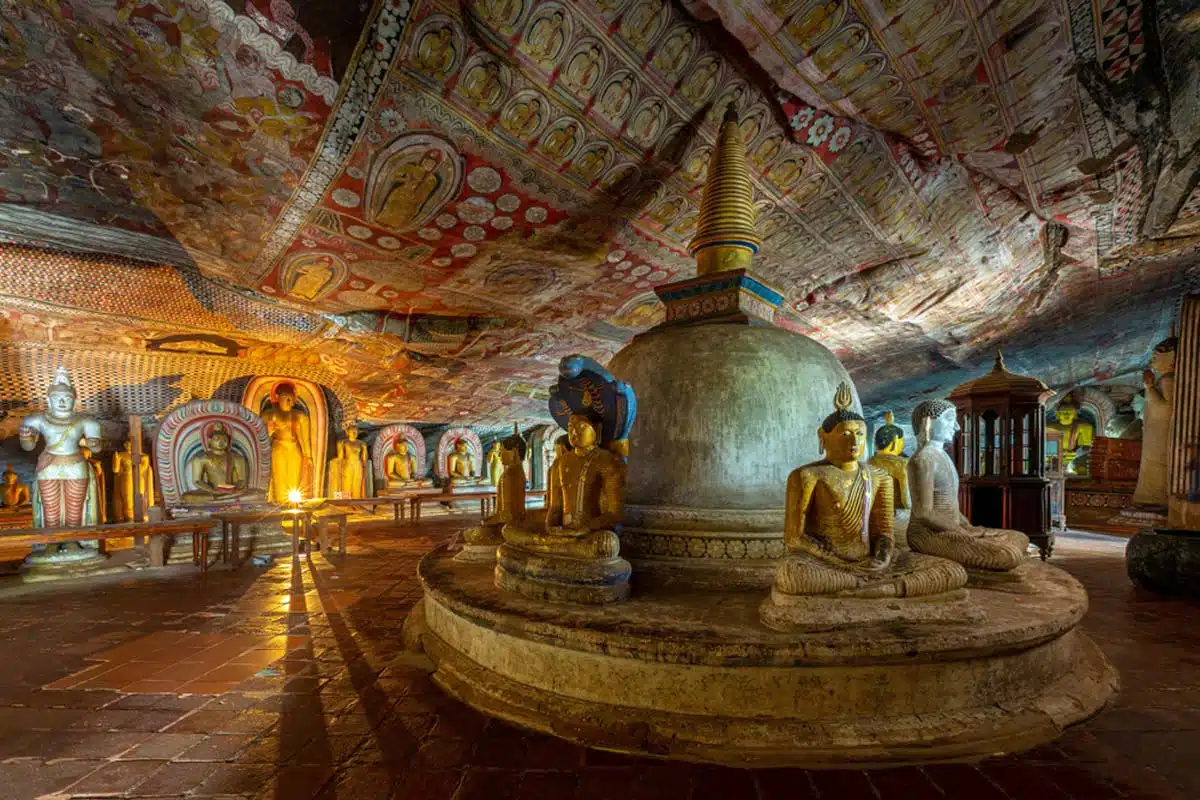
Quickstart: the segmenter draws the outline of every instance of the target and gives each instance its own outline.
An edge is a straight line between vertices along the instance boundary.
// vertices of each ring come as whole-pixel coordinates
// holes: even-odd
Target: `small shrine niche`
[[[982,377],[960,385],[947,398],[958,408],[959,431],[955,440],[955,461],[960,474],[959,504],[963,514],[975,525],[1023,531],[1039,548],[1044,559],[1051,553],[1053,537],[1050,531],[1050,486],[1045,474],[1045,400],[1054,394],[1042,381],[1032,377],[1015,375],[1006,369],[1002,354],[998,353],[992,371]]]

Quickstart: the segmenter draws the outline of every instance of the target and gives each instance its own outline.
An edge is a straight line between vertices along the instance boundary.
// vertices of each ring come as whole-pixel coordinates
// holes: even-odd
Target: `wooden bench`
[[[313,518],[316,524],[317,537],[322,549],[327,550],[332,546],[327,534],[329,524],[337,524],[339,532],[339,539],[338,552],[344,555],[346,551],[346,535],[348,512],[334,508],[324,508],[317,511]]]
[[[394,513],[394,520],[398,522],[404,519],[404,508],[411,496],[406,494],[397,496],[364,498],[339,498],[326,500],[326,505],[332,507],[360,507],[369,506],[374,514],[377,506],[392,505]]]
[[[98,540],[102,542],[109,539],[134,537],[136,542],[149,537],[191,534],[193,538],[193,561],[203,571],[207,571],[207,534],[214,524],[212,519],[197,518],[156,522],[129,522],[71,528],[49,528],[0,531],[0,545],[14,547]],[[151,548],[151,566],[166,566],[162,549]]]
[[[248,524],[290,521],[292,530],[292,556],[298,555],[301,538],[308,540],[312,517],[317,508],[285,509],[273,510],[243,511],[220,512],[212,515],[212,519],[220,522],[222,541],[222,561],[232,563],[235,567],[240,566],[240,531],[242,525]],[[202,546],[207,556],[207,538]]]
[[[410,506],[410,518],[414,523],[420,521],[422,507],[426,502],[448,503],[478,501],[480,505],[480,512],[481,518],[486,518],[494,508],[497,493],[492,492],[454,493],[426,494],[413,496],[408,499]]]

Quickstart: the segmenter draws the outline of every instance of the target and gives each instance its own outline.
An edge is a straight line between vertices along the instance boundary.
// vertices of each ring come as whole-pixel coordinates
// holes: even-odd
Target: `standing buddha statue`
[[[817,432],[827,458],[795,469],[787,480],[784,536],[788,554],[778,568],[771,596],[760,609],[766,625],[779,629],[823,627],[834,622],[813,615],[813,604],[801,598],[822,597],[872,599],[935,596],[960,589],[968,582],[965,570],[953,561],[897,549],[893,533],[893,479],[884,469],[860,462],[865,450],[866,424],[862,416],[851,410],[852,394],[849,385],[843,382],[836,391],[834,412],[825,419]],[[895,611],[882,604],[852,608],[857,613],[864,613],[863,621]]]
[[[503,465],[501,452],[502,444],[498,441],[494,442],[488,453],[487,459],[488,481],[494,487],[499,485]]]
[[[1152,354],[1149,367],[1143,374],[1143,384],[1145,388],[1145,400],[1143,414],[1142,452],[1137,485],[1131,501],[1135,505],[1165,513],[1168,500],[1168,479],[1171,427],[1175,411],[1175,364],[1177,338],[1173,335],[1156,345]]]
[[[959,511],[958,500],[959,478],[957,470],[946,449],[958,429],[957,412],[953,403],[939,399],[923,401],[913,411],[912,424],[918,438],[918,450],[908,463],[908,480],[911,494],[912,510],[908,531],[908,543],[913,551],[948,558],[972,569],[993,572],[1012,571],[1025,562],[1029,541],[1026,535],[1017,531],[973,526]]]
[[[483,521],[481,526],[467,529],[464,533],[465,547],[455,560],[495,562],[497,547],[503,543],[502,531],[506,525],[522,525],[526,517],[525,500],[525,473],[523,464],[526,452],[526,444],[514,423],[514,433],[496,444],[492,450],[498,453],[501,463],[501,470],[498,480],[495,513]]]
[[[92,450],[81,442],[80,451],[94,477],[96,488],[98,519],[98,524],[106,524],[109,520],[109,515],[107,501],[108,495],[106,482],[101,461],[93,455]]]
[[[261,414],[271,439],[271,468],[268,501],[274,503],[287,503],[289,491],[298,488],[306,497],[312,494],[312,468],[310,423],[308,415],[296,407],[296,391],[293,384],[287,381],[276,384],[272,391],[272,406]]]
[[[33,493],[34,528],[74,527],[100,524],[99,489],[95,473],[86,459],[80,444],[82,439],[92,453],[101,448],[99,421],[75,413],[76,392],[65,369],[60,366],[48,391],[46,412],[25,416],[18,431],[19,444],[26,452],[35,449],[39,436],[45,440],[45,448],[37,460],[35,488]],[[47,552],[94,548],[68,545],[49,545]]]
[[[874,439],[875,452],[869,460],[869,464],[884,470],[893,480],[893,497],[895,513],[894,526],[895,538],[898,546],[907,547],[907,529],[910,512],[910,506],[907,475],[908,458],[902,455],[905,442],[903,430],[894,424],[894,414],[889,410],[885,415],[885,424],[876,431]]]
[[[338,442],[337,456],[332,462],[334,467],[330,472],[329,478],[332,483],[331,491],[335,491],[343,498],[362,498],[366,496],[368,461],[367,445],[358,439],[358,428],[352,425],[345,428],[346,438]]]
[[[135,474],[132,457],[132,442],[127,439],[122,449],[113,454],[112,465],[114,480],[112,507],[112,522],[134,522],[134,496],[135,484],[144,500],[143,519],[137,521],[145,521],[145,512],[153,503],[154,498],[153,479],[153,471],[150,458],[144,454]]]

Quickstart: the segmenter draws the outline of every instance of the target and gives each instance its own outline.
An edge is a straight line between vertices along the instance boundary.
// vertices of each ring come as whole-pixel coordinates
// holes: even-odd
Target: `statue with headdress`
[[[497,499],[494,513],[483,521],[482,525],[468,529],[463,533],[464,547],[456,560],[495,562],[497,547],[503,543],[502,531],[506,525],[522,526],[526,516],[526,477],[524,467],[527,445],[515,422],[512,434],[496,442],[495,448],[499,454],[500,464],[500,473],[497,480]]]
[[[823,460],[796,468],[787,479],[784,536],[788,554],[778,568],[771,596],[760,609],[765,625],[779,629],[832,627],[838,622],[828,614],[839,605],[816,602],[812,598],[871,600],[926,597],[962,590],[968,579],[964,567],[945,559],[914,553],[897,548],[893,533],[894,481],[887,471],[861,461],[865,451],[866,423],[862,416],[851,409],[853,398],[849,384],[841,383],[835,396],[835,409],[816,431],[826,456]],[[860,621],[904,617],[904,606],[870,603],[839,607]],[[930,607],[912,610],[918,614]]]
[[[46,411],[25,417],[17,433],[22,450],[30,451],[36,447],[39,437],[45,441],[45,448],[38,457],[33,494],[34,526],[40,528],[75,527],[100,524],[100,496],[95,474],[84,454],[81,442],[92,452],[97,452],[101,446],[99,421],[76,413],[76,393],[66,369],[60,366],[48,390]],[[46,550],[74,549],[63,545],[55,545]]]
[[[956,406],[947,400],[934,399],[919,403],[912,413],[912,425],[918,439],[918,450],[910,460],[907,468],[912,508],[907,537],[909,546],[913,551],[948,558],[961,564],[981,577],[989,573],[1004,573],[1015,569],[1025,563],[1029,540],[1025,534],[1017,531],[973,526],[958,509],[959,477],[956,466],[945,450],[959,429]]]
[[[628,597],[631,565],[619,556],[618,529],[623,516],[628,434],[637,411],[633,390],[591,359],[574,354],[561,360],[559,380],[551,392],[550,411],[556,422],[567,430],[569,448],[556,458],[551,468],[544,523],[538,526],[516,521],[502,527],[504,544],[499,548],[496,581],[497,587],[540,599],[587,603],[605,603]]]
[[[907,547],[906,535],[910,509],[907,475],[908,458],[903,455],[905,440],[903,429],[894,424],[894,414],[889,410],[885,415],[885,424],[876,430],[874,438],[875,450],[868,464],[884,470],[892,478],[895,515],[894,532],[897,544],[902,547]]]

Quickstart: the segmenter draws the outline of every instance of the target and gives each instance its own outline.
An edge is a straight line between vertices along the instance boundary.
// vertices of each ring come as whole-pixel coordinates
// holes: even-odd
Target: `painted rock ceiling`
[[[1137,371],[1164,333],[1178,294],[1196,283],[1200,224],[1200,17],[1186,0],[957,0],[736,0],[536,2],[529,0],[334,2],[330,0],[0,0],[0,332],[8,342],[195,354],[303,367],[333,376],[367,421],[544,418],[546,389],[560,356],[577,351],[604,360],[663,315],[651,287],[695,273],[686,252],[720,115],[730,102],[739,109],[764,245],[755,269],[787,297],[780,324],[824,342],[850,368],[866,400],[945,389],[990,363],[993,348],[1006,347],[1010,363],[1061,387]]]

